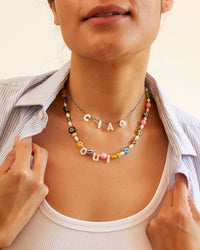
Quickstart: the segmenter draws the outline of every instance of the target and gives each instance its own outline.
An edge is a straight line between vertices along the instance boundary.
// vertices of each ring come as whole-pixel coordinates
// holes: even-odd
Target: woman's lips
[[[89,11],[89,12],[83,20],[84,21],[95,24],[104,24],[109,23],[120,20],[130,15],[130,12],[119,6],[115,5],[111,4],[113,5],[102,6],[98,6]]]

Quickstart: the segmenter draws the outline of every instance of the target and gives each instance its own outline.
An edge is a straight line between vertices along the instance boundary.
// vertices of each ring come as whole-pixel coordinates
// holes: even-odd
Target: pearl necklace
[[[99,130],[102,126],[102,124],[107,125],[107,131],[113,131],[114,129],[113,125],[120,124],[118,125],[122,128],[126,127],[127,123],[127,120],[132,114],[139,105],[141,102],[145,93],[145,90],[144,92],[137,104],[135,106],[124,119],[121,120],[116,122],[106,122],[98,119],[92,116],[86,112],[76,103],[68,91],[68,95],[74,105],[83,113],[84,113],[84,118],[83,116],[84,121],[88,122],[91,119],[97,122],[98,124],[98,128]]]
[[[105,153],[95,153],[92,149],[88,149],[86,148],[84,143],[80,140],[79,140],[76,128],[73,126],[71,117],[69,109],[67,103],[67,99],[66,94],[67,96],[67,90],[63,88],[62,94],[64,105],[63,110],[67,119],[69,127],[69,133],[71,134],[75,141],[77,146],[80,150],[80,153],[82,156],[87,155],[91,157],[92,157],[93,161],[97,162],[101,159],[109,163],[111,159],[116,159],[128,154],[129,154],[130,150],[133,149],[136,143],[143,134],[143,130],[146,124],[147,120],[149,116],[149,111],[151,107],[150,98],[149,91],[148,93],[148,88],[145,89],[146,98],[146,102],[145,107],[146,109],[142,119],[140,122],[140,125],[136,132],[136,134],[129,145],[122,148],[122,151],[110,155]]]

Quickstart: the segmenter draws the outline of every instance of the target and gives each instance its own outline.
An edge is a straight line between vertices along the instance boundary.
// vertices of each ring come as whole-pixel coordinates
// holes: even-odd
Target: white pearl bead
[[[147,120],[147,117],[142,118],[145,120]]]
[[[147,108],[146,110],[147,114],[149,112],[149,108]]]
[[[79,140],[77,136],[74,137],[75,141],[77,141],[78,143]]]
[[[64,107],[67,107],[67,103],[64,103]]]
[[[125,154],[125,152],[120,152],[119,154],[120,156],[124,156]]]
[[[69,120],[68,124],[71,128],[72,125],[72,122],[70,121]]]
[[[135,144],[130,144],[129,147],[129,149],[133,149],[134,145]]]
[[[148,88],[144,89],[148,92]]]
[[[150,102],[150,98],[149,99],[148,97],[147,102]]]
[[[140,129],[144,129],[144,125],[142,123],[140,126]]]
[[[83,147],[82,149],[81,147],[80,154],[82,155],[86,155],[87,153],[87,149]]]
[[[78,136],[77,135],[77,133],[75,131],[72,135],[72,137]]]
[[[135,135],[135,140],[138,140],[139,139],[139,135],[137,135],[136,137]]]
[[[66,117],[70,117],[70,114],[68,113],[66,113]]]

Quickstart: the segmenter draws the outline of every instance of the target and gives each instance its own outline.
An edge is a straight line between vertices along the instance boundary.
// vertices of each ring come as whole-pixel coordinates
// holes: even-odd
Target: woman
[[[70,63],[63,66],[60,70],[31,78],[12,79],[1,83],[1,107],[5,107],[1,119],[1,205],[1,247],[11,249],[116,249],[170,249],[193,250],[200,249],[199,235],[200,231],[200,208],[199,187],[200,179],[199,130],[200,124],[198,120],[171,106],[153,78],[146,72],[151,45],[155,39],[159,29],[161,14],[170,10],[174,0],[115,1],[63,0],[48,1],[54,15],[54,22],[61,27],[63,37],[72,54]],[[11,152],[14,139],[15,143]]]

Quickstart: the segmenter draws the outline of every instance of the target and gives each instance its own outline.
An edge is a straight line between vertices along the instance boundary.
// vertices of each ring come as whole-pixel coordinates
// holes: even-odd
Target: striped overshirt
[[[15,136],[19,135],[21,139],[27,137],[40,133],[45,127],[48,121],[48,117],[46,112],[51,103],[52,103],[63,86],[69,74],[70,66],[70,62],[67,62],[61,69],[53,71],[40,75],[29,77],[19,77],[0,81],[0,165],[11,150],[13,146]],[[189,182],[191,182],[191,194],[198,209],[200,212],[200,120],[171,105],[160,87],[153,77],[147,72],[145,82],[151,95],[156,103],[159,115],[162,122],[171,147],[173,150],[176,157],[176,166],[169,170],[174,173],[180,172],[184,174]],[[171,182],[170,186],[172,187],[175,179],[175,177]]]

